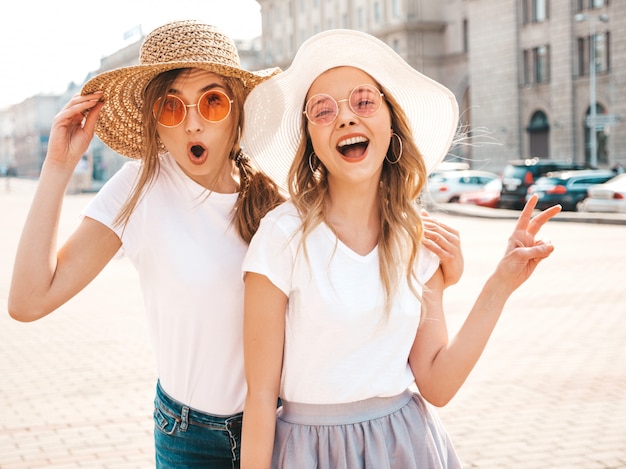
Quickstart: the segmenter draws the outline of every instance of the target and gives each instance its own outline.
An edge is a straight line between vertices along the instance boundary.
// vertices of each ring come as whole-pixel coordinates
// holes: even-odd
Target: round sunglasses
[[[201,117],[205,120],[212,123],[217,123],[222,121],[227,118],[231,111],[231,106],[234,101],[227,96],[224,92],[217,90],[209,90],[201,95],[196,104],[186,104],[180,97],[171,94],[158,98],[153,107],[153,113],[160,124],[166,127],[175,127],[181,124],[185,120],[187,113],[187,108],[192,107],[196,107]]]
[[[313,96],[307,101],[304,112],[308,120],[315,125],[329,125],[334,122],[339,113],[339,103],[347,101],[352,112],[361,117],[370,117],[380,109],[383,95],[377,88],[372,85],[365,84],[355,87],[351,92],[348,98],[340,100],[336,100],[328,94],[317,94]]]

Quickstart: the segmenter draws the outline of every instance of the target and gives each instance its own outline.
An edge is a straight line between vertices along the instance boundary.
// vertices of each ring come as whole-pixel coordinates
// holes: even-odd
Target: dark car
[[[503,171],[502,178],[503,185],[500,198],[499,207],[518,210],[523,208],[526,201],[527,189],[540,177],[550,172],[572,170],[591,169],[589,165],[585,163],[579,163],[570,161],[532,158],[534,159],[518,160],[510,161],[505,167]]]
[[[533,193],[538,195],[537,209],[544,209],[556,204],[560,204],[564,211],[574,211],[578,209],[578,204],[582,202],[587,196],[587,190],[591,185],[604,183],[615,176],[615,172],[608,170],[575,170],[571,171],[563,171],[551,172],[541,177],[532,185],[528,188],[527,200]]]

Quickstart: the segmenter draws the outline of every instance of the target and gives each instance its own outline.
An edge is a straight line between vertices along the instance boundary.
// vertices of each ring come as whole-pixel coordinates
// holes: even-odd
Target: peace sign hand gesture
[[[540,261],[548,257],[553,252],[554,247],[551,243],[536,238],[536,236],[545,223],[561,211],[561,205],[552,206],[533,217],[533,211],[536,205],[538,197],[534,194],[527,202],[518,220],[515,228],[509,239],[505,255],[499,263],[494,274],[504,288],[512,292],[527,280],[533,272]]]

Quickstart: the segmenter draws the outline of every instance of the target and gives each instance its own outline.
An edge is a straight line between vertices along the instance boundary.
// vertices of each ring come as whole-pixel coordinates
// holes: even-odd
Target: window
[[[522,0],[522,15],[524,24],[532,23],[536,23],[543,22],[547,20],[549,16],[549,0]]]
[[[580,12],[586,9],[595,9],[604,7],[609,5],[609,0],[576,0],[575,4],[576,6],[576,11]]]
[[[463,52],[467,53],[469,50],[469,27],[468,20],[464,18],[462,25],[463,48]]]
[[[357,11],[357,21],[358,29],[363,29],[365,26],[365,12],[363,8],[359,7]]]
[[[398,0],[392,0],[392,15],[394,18],[398,18],[400,15],[400,1]]]
[[[577,42],[578,72],[578,76],[588,76],[590,72],[590,63],[593,52],[594,57],[595,69],[597,73],[609,72],[610,68],[610,32],[606,32],[583,38],[578,38]]]
[[[549,67],[548,46],[542,46],[537,48],[533,49],[533,61],[535,65],[535,83],[547,83],[549,80]]]
[[[523,51],[523,75],[522,80],[524,85],[531,85],[547,83],[550,81],[550,63],[549,46],[545,45]]]
[[[379,2],[375,2],[374,5],[374,21],[376,24],[380,23],[382,19],[381,6]]]

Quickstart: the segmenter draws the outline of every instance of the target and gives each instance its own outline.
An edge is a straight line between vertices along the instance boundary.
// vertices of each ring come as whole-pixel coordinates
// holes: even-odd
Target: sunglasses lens
[[[223,93],[214,89],[203,94],[198,102],[198,109],[201,116],[206,120],[212,122],[219,122],[225,119],[229,115],[231,108],[231,103],[229,98]]]
[[[362,85],[353,90],[350,96],[350,105],[355,114],[365,117],[371,116],[379,109],[381,102],[380,92],[372,86],[368,85]]]
[[[331,96],[321,94],[311,97],[307,103],[306,110],[306,115],[310,121],[317,125],[327,125],[333,122],[337,115],[338,110],[336,101]]]
[[[164,101],[159,115],[158,112],[161,105],[161,97],[156,101],[153,110],[154,114],[158,116],[158,122],[162,125],[168,127],[173,127],[178,125],[185,119],[186,108],[184,103],[178,97],[171,95],[167,95]]]

